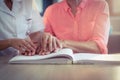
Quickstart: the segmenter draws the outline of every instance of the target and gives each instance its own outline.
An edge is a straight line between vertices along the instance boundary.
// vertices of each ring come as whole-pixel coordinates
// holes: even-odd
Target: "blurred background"
[[[111,27],[110,35],[108,45],[109,53],[120,53],[120,0],[105,0],[108,2],[110,11],[110,15]],[[63,0],[34,0],[34,4],[33,2],[35,8],[39,10],[41,16],[43,16],[45,9],[50,5],[56,2],[59,2]]]

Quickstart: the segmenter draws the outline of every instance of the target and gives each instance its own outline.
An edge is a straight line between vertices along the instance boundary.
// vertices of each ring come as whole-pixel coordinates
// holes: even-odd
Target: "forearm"
[[[92,53],[100,53],[100,52],[99,48],[98,48],[96,43],[92,41],[80,42],[73,41],[67,40],[65,40],[63,44],[63,47],[67,48],[71,48],[73,51],[77,53],[84,52],[89,53],[87,52]]]
[[[3,50],[9,47],[10,47],[10,39],[5,39],[7,40],[0,40],[0,50]]]

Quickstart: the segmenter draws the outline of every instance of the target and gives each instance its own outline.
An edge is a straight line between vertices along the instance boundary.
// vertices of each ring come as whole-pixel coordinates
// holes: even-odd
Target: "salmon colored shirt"
[[[73,16],[71,9],[68,5],[66,1],[66,0],[61,1],[63,2],[57,3],[56,3],[48,7],[44,15],[45,32],[48,32],[55,36],[59,39],[65,40],[82,41],[95,41],[103,54],[109,52],[107,51],[107,47],[109,32],[110,25],[109,18],[109,10],[108,5],[105,0],[82,0],[82,1],[78,7],[77,10],[76,16]]]

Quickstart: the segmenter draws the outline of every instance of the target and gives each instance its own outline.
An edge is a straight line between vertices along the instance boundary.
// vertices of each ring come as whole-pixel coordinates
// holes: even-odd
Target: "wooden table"
[[[33,64],[29,65],[25,64],[20,65],[16,64],[12,65],[14,64],[9,64],[7,63],[10,58],[10,56],[0,56],[0,80],[120,80],[120,76],[119,78],[120,72],[120,66],[117,66],[113,65],[115,66],[105,65],[41,65],[35,64],[37,65]]]

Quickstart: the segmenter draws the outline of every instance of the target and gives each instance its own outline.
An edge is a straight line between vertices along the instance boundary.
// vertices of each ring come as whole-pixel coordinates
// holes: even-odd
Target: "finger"
[[[50,36],[48,40],[48,50],[51,52],[53,50],[52,47],[53,49],[52,44],[52,36]]]
[[[26,40],[30,46],[34,49],[36,49],[36,47],[34,43],[30,40],[31,41]]]
[[[28,56],[28,54],[29,53],[25,52],[25,56]]]
[[[49,53],[47,51],[41,50],[40,53],[40,55],[47,55]]]
[[[38,48],[37,53],[40,55],[42,55],[43,51],[44,51],[43,48],[39,47]]]
[[[55,52],[56,53],[61,49],[57,49],[53,51]]]
[[[30,52],[34,49],[32,48],[31,48],[29,44],[25,43],[23,43],[23,48],[27,50],[26,51]]]
[[[40,50],[38,47],[36,50],[36,54],[39,54]]]
[[[58,47],[58,48],[62,48],[62,45],[58,39],[56,39],[56,43]]]
[[[33,48],[37,48],[36,47],[33,42],[30,38],[29,36],[24,40],[27,41]]]
[[[28,42],[24,42],[23,45],[24,49],[25,47],[27,51],[32,52],[35,50]]]
[[[45,55],[45,51],[42,51],[41,55]]]
[[[35,49],[32,53],[31,51],[31,56],[35,55],[36,53]]]
[[[19,50],[20,54],[25,52],[25,49],[21,46],[15,46],[16,49]]]
[[[50,53],[48,51],[44,51],[43,50],[42,55],[46,55]]]
[[[23,44],[20,48],[21,52],[21,53],[25,53],[25,55],[32,55],[32,53],[31,49],[27,47],[27,46]]]
[[[36,53],[39,54],[41,50],[42,50],[40,46],[38,46],[36,50]]]
[[[25,53],[21,53],[21,55],[25,55]]]
[[[28,56],[32,56],[32,53],[28,53]]]
[[[40,50],[39,55],[44,55],[44,50]]]
[[[28,54],[25,52],[27,51],[20,53],[23,55]]]
[[[47,51],[45,54],[47,55],[51,53],[52,52]]]
[[[53,47],[54,49],[53,50],[57,49],[55,48],[57,47],[55,38],[53,38],[52,43],[53,43]]]
[[[46,48],[47,50],[47,46],[48,36],[47,36],[43,37],[42,41],[43,39],[43,44],[42,44],[44,52],[45,51],[47,51]]]
[[[29,56],[29,53],[31,52],[26,51],[25,50],[24,55]]]
[[[29,56],[33,56],[35,53],[36,52],[31,52],[25,51],[25,55]]]
[[[43,48],[43,36],[41,34],[40,40],[39,47]]]
[[[27,51],[26,52],[25,50],[24,55],[28,56],[32,56],[32,53]]]

